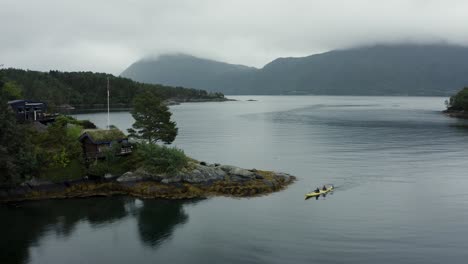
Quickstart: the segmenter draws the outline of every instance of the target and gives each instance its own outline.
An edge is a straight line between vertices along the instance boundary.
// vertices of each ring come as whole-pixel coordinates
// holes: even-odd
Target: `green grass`
[[[76,159],[71,161],[66,167],[53,167],[42,170],[39,177],[41,179],[50,181],[55,182],[60,182],[68,180],[80,179],[84,176],[86,171],[84,165],[80,161]]]
[[[119,140],[127,138],[126,137],[124,133],[118,129],[103,130],[101,129],[90,129],[88,130],[84,130],[84,133],[86,133],[96,142],[102,142],[100,141],[107,142]]]

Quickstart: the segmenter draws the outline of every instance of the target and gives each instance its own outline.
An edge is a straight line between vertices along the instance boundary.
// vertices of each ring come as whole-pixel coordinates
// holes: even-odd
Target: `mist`
[[[420,0],[406,1],[376,1],[366,0],[352,1],[326,0],[274,1],[270,0],[250,1],[189,0],[175,1],[122,1],[56,1],[52,0],[36,1],[1,0],[0,17],[1,22],[0,63],[8,67],[47,71],[53,69],[65,71],[94,71],[118,74],[133,62],[144,57],[177,52],[238,64],[260,67],[278,57],[304,56],[331,50],[366,45],[399,43],[446,44],[468,45],[466,26],[468,22],[468,1],[424,1]]]

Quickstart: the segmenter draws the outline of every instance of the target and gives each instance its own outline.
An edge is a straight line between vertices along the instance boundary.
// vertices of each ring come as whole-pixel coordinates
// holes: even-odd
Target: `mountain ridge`
[[[468,47],[438,44],[408,44],[390,45],[359,46],[351,49],[340,49],[302,57],[280,57],[258,68],[200,58],[190,55],[164,55],[154,59],[145,59],[135,62],[123,72],[122,76],[143,82],[189,87],[228,94],[305,94],[330,95],[391,95],[444,96],[453,94],[468,83]]]

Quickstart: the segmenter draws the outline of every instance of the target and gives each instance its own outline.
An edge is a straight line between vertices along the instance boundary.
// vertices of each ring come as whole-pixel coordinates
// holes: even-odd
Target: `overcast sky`
[[[0,0],[0,64],[10,67],[47,71],[53,69],[68,71],[87,70],[119,74],[133,62],[145,56],[173,52],[180,52],[233,63],[259,67],[278,57],[303,56],[335,49],[378,43],[444,43],[468,45],[468,0],[286,0],[282,1],[268,0],[134,0],[111,0],[107,1],[89,0]]]

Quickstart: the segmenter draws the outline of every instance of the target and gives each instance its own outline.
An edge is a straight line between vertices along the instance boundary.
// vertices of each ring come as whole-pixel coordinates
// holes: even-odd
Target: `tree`
[[[139,83],[127,78],[118,77],[103,73],[81,72],[62,72],[56,71],[42,72],[9,68],[10,69],[0,69],[0,74],[2,74],[6,83],[8,83],[6,90],[9,91],[8,100],[12,100],[19,97],[34,100],[47,101],[50,110],[51,108],[65,104],[86,106],[90,108],[100,107],[107,103],[106,93],[106,79],[110,78],[111,93],[110,104],[122,107],[130,107],[135,96],[144,91],[149,91],[153,93],[163,100],[172,99],[182,100],[201,99],[215,100],[225,96],[221,94],[215,94],[197,90],[179,87],[174,87],[152,84]]]
[[[58,116],[53,124],[48,127],[46,132],[37,134],[34,138],[34,145],[38,147],[38,155],[43,168],[58,167],[66,167],[74,160],[80,159],[82,151],[81,145],[78,138],[81,133],[82,129],[80,126],[72,124],[73,119],[65,116]]]
[[[450,100],[447,105],[448,110],[461,111],[467,111],[468,109],[468,87],[466,87],[460,91],[455,95],[450,98]]]
[[[0,185],[13,185],[22,181],[34,171],[36,163],[34,150],[31,144],[29,144],[29,139],[28,134],[30,128],[25,125],[17,124],[16,119],[13,112],[7,103],[7,95],[4,90],[4,84],[1,80],[1,75],[0,77]]]
[[[19,99],[22,97],[22,90],[16,82],[9,81],[11,82],[7,82],[4,84],[3,91],[4,95],[6,96],[8,100],[12,100]]]
[[[172,143],[177,135],[178,130],[176,126],[176,123],[170,120],[172,114],[169,111],[168,107],[157,97],[153,93],[145,92],[136,96],[133,102],[134,107],[131,113],[135,121],[131,129],[127,129],[131,137],[146,140],[150,143],[154,143],[161,141],[167,144]]]

